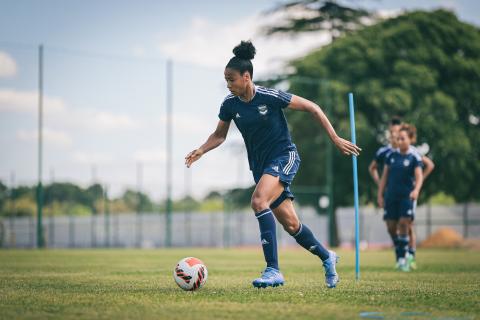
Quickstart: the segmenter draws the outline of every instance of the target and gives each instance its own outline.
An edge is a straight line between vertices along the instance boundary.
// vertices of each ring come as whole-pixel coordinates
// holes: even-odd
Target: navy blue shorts
[[[270,209],[274,209],[280,205],[285,199],[289,198],[294,200],[294,196],[290,189],[290,186],[299,168],[301,160],[297,151],[295,150],[290,150],[270,161],[261,171],[253,171],[253,174],[255,182],[257,185],[263,174],[268,174],[273,176],[278,177],[284,186],[284,190],[280,196],[270,205]]]
[[[390,199],[386,198],[385,201],[384,215],[383,218],[385,220],[393,220],[397,221],[401,218],[411,218],[413,222],[415,218],[416,200],[411,200],[410,198],[394,199]]]

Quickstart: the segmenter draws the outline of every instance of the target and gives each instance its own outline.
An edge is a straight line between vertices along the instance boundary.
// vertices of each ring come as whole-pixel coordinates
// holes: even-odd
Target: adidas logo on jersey
[[[272,169],[276,172],[280,171],[279,170],[279,167],[277,166],[273,166]]]
[[[238,112],[235,117],[238,118],[242,117],[240,116]]]
[[[261,241],[262,245],[265,245],[270,243],[266,240],[266,239],[262,239]]]

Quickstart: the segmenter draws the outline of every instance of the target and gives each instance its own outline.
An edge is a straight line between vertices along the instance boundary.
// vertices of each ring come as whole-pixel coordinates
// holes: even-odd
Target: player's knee
[[[294,219],[290,219],[283,223],[282,225],[285,231],[289,233],[291,235],[293,235],[298,232],[298,231],[300,227],[300,223],[298,220]]]
[[[400,221],[398,227],[400,234],[408,234],[409,228],[409,223],[404,221]]]
[[[390,227],[387,229],[389,234],[391,237],[395,237],[397,234],[397,228]]]
[[[261,197],[257,195],[254,194],[252,197],[251,202],[251,206],[254,211],[255,212],[259,212],[270,207],[267,201]]]

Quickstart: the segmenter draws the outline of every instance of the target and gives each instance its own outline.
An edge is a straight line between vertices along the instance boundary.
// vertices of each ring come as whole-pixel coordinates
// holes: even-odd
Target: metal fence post
[[[468,238],[468,222],[469,224],[468,217],[468,212],[469,202],[465,202],[463,206],[463,236],[464,238]]]

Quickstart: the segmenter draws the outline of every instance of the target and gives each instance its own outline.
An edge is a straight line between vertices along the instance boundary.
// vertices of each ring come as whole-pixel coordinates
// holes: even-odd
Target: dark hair
[[[390,122],[390,126],[401,125],[402,123],[401,119],[399,118],[401,117],[395,116],[391,118]]]
[[[400,131],[405,131],[409,137],[411,141],[411,144],[415,144],[416,143],[417,135],[417,131],[415,126],[410,124],[405,124],[407,123],[401,125]]]
[[[251,41],[241,41],[241,43],[234,48],[233,52],[235,56],[230,59],[225,68],[233,69],[238,71],[242,74],[247,71],[250,73],[250,77],[253,78],[253,66],[250,60],[252,60],[256,54],[256,50]]]

